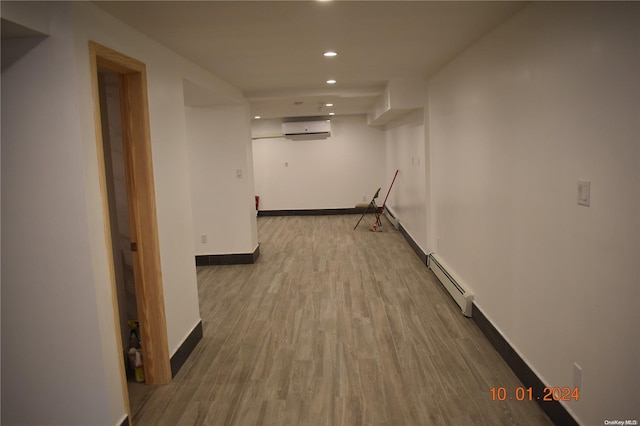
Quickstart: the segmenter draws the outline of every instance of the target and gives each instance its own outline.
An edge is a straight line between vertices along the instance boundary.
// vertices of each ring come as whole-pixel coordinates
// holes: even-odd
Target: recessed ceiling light
[[[328,80],[325,82],[328,84],[335,84],[336,82],[336,80],[332,79]]]
[[[326,57],[333,57],[337,56],[337,52],[332,51],[328,51],[323,53],[323,55]]]
[[[333,103],[326,103],[325,106],[328,107],[332,107],[333,105]]]
[[[255,118],[253,119],[259,119],[262,117],[258,115],[257,115],[253,117]]]
[[[330,112],[329,115],[332,116],[336,114],[334,112]]]

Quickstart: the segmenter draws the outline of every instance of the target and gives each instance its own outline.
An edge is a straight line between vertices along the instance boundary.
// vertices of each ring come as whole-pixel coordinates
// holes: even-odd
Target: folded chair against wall
[[[378,188],[370,202],[366,207],[365,211],[358,221],[354,227],[354,231],[355,230],[365,215],[371,211],[374,213],[378,213],[378,208],[375,202],[379,195],[379,192],[381,188]],[[356,204],[356,208],[364,208],[364,203],[360,204]]]

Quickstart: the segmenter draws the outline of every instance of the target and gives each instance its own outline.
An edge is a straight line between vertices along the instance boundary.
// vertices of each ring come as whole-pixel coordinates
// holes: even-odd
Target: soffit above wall
[[[242,90],[251,103],[252,113],[267,118],[307,115],[322,103],[333,103],[336,114],[368,113],[390,78],[426,78],[483,35],[524,7],[525,2],[372,1],[341,1],[323,2],[301,1],[217,1],[183,2],[143,1],[123,2],[100,1],[93,4]],[[335,49],[339,54],[334,58],[324,58],[322,52]],[[332,77],[339,82],[329,87],[325,81]]]

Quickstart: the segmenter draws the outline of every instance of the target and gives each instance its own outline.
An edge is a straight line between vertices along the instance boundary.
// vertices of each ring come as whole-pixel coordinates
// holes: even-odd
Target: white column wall
[[[582,424],[602,424],[607,419],[639,419],[640,371],[637,365],[640,354],[640,314],[637,305],[640,295],[640,191],[640,5],[636,3],[534,3],[460,55],[430,80],[430,135],[435,233],[440,242],[437,252],[474,293],[479,307],[536,373],[549,386],[573,386],[573,363],[582,366],[581,400],[563,403]],[[591,208],[577,205],[577,179],[591,180]]]
[[[421,248],[427,254],[428,252],[426,219],[427,215],[427,178],[425,173],[426,169],[425,118],[424,110],[422,108],[386,125],[386,171],[388,181],[384,187],[384,191],[388,190],[396,170],[399,170],[397,177],[388,199],[387,204],[400,222],[402,226],[411,237]]]
[[[193,240],[196,255],[221,254],[244,254],[254,252],[257,246],[256,218],[254,199],[253,166],[250,160],[251,141],[248,129],[248,111],[244,105],[203,108],[186,107],[188,144],[189,150],[189,166],[194,229]],[[207,243],[202,243],[201,235],[206,235]],[[241,177],[237,176],[239,170]]]

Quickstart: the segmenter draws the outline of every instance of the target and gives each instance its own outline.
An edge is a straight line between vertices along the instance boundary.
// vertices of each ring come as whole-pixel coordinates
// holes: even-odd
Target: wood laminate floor
[[[354,232],[357,215],[338,216],[258,217],[258,230],[261,256],[255,264],[199,267],[197,272],[204,337],[170,385],[152,388],[134,417],[134,425],[528,425],[550,425],[550,421],[533,401],[491,401],[490,387],[503,386],[512,391],[520,382],[471,320],[462,315],[459,308],[411,249],[402,236],[387,223],[382,233],[369,232],[374,216],[367,217]]]

